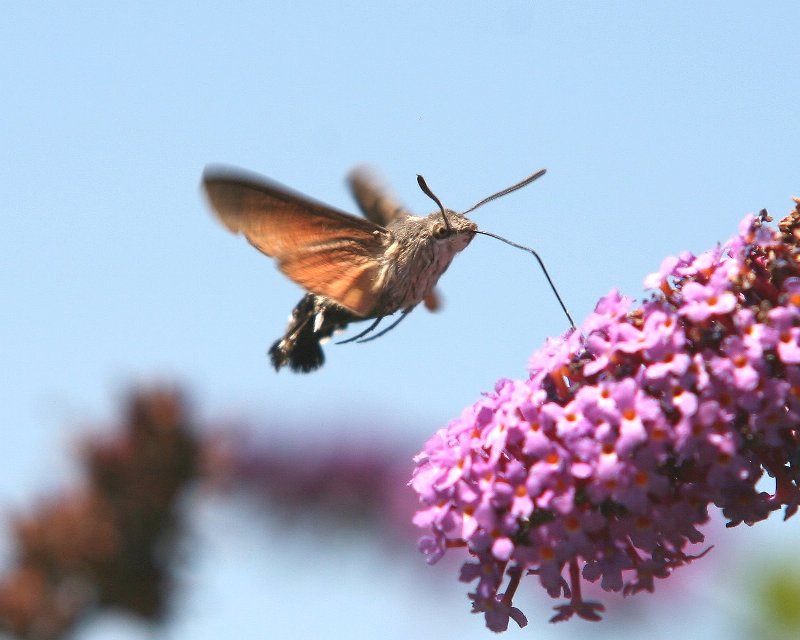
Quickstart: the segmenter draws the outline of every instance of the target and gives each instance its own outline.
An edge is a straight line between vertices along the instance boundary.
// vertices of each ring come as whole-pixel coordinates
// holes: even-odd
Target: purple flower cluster
[[[418,456],[412,483],[422,502],[413,522],[428,531],[418,544],[432,564],[450,548],[464,547],[471,558],[461,568],[460,580],[477,583],[470,596],[474,612],[484,612],[487,626],[494,631],[506,630],[510,618],[523,627],[527,620],[511,601],[522,578],[534,574],[551,597],[567,598],[550,621],[563,621],[574,615],[598,621],[604,605],[581,598],[582,581],[599,582],[602,589],[627,594],[654,589],[654,580],[697,558],[689,549],[705,539],[697,528],[708,521],[710,504],[721,509],[730,526],[759,521],[783,506],[788,518],[800,505],[800,260],[797,238],[799,210],[781,223],[781,232],[768,228],[766,212],[746,218],[731,241],[699,256],[686,253],[668,260],[645,283],[656,292],[638,308],[614,291],[601,300],[579,330],[550,341],[530,358],[528,380],[500,380],[491,392],[431,438]],[[766,494],[755,486],[765,473],[774,478],[774,492]]]

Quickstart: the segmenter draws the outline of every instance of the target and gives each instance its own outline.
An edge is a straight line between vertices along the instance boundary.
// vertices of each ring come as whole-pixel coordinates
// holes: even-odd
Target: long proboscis
[[[493,233],[477,229],[476,233],[495,238],[511,246],[531,253],[536,259],[550,287],[573,329],[577,329],[575,323],[560,295],[539,254],[532,248],[519,244]],[[460,215],[465,215],[471,212],[487,203],[509,194],[528,185],[545,174],[547,170],[543,168],[515,184],[485,198],[465,211]],[[418,175],[417,180],[421,190],[439,206],[446,225],[450,228],[445,212],[445,208],[438,197],[431,190],[422,176]]]
[[[513,247],[529,252],[535,257],[550,287],[567,318],[572,328],[576,329],[575,323],[565,304],[562,299],[541,258],[535,250],[529,247],[516,243],[496,234],[478,229],[476,233],[495,238]]]
[[[576,328],[574,321],[560,295],[545,266],[543,261],[537,252],[531,248],[514,242],[495,234],[481,230],[477,230],[477,233],[497,239],[511,246],[531,253],[536,259],[546,279],[558,302],[566,316],[572,328]],[[488,203],[509,194],[528,185],[542,176],[546,173],[546,169],[543,168],[515,184],[485,198],[463,212],[463,216]]]

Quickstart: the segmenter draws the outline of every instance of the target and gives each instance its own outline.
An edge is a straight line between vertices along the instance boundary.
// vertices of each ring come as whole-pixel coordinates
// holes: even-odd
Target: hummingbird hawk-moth
[[[466,247],[477,233],[495,236],[481,230],[465,215],[483,204],[528,184],[545,173],[543,169],[515,185],[484,199],[463,213],[445,209],[419,175],[418,182],[423,191],[437,203],[439,210],[424,217],[412,215],[391,196],[367,170],[357,169],[349,175],[349,185],[365,218],[360,218],[316,201],[269,179],[230,168],[209,167],[204,172],[203,185],[212,209],[230,231],[242,234],[257,250],[276,259],[280,271],[308,291],[292,311],[285,335],[274,343],[268,352],[276,371],[287,364],[295,372],[310,372],[322,366],[324,358],[320,343],[353,322],[373,320],[367,329],[345,342],[372,340],[389,331],[422,301],[431,310],[438,306],[435,285],[456,255]],[[382,319],[399,311],[401,315],[389,327],[367,338]]]

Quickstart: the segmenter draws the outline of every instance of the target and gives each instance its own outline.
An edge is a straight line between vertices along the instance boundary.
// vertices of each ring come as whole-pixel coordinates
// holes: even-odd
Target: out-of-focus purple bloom
[[[767,213],[747,217],[732,240],[697,257],[688,253],[667,260],[645,282],[657,292],[638,308],[616,291],[601,299],[580,330],[550,341],[530,358],[528,380],[501,380],[491,392],[430,439],[418,457],[412,484],[423,503],[414,522],[428,530],[421,547],[433,562],[450,549],[463,546],[473,558],[462,569],[461,580],[479,583],[471,597],[474,612],[484,612],[489,629],[504,631],[510,619],[525,620],[511,602],[522,577],[535,574],[552,597],[568,596],[569,603],[557,606],[553,622],[576,616],[598,621],[603,605],[582,600],[581,581],[598,581],[604,590],[630,594],[653,590],[655,581],[700,556],[688,554],[688,548],[705,540],[698,528],[709,520],[709,507],[718,506],[731,525],[757,522],[783,506],[788,518],[800,505],[800,256],[800,203],[797,211],[781,223],[780,232],[767,228]],[[772,495],[755,489],[765,473],[776,479]]]
[[[276,441],[274,436],[268,440],[241,430],[219,430],[205,440],[204,467],[206,486],[217,491],[247,496],[253,505],[260,505],[273,516],[287,523],[325,520],[325,526],[316,526],[321,534],[330,535],[335,531],[346,533],[356,529],[378,529],[381,539],[413,538],[416,532],[409,520],[414,511],[414,494],[406,485],[409,448],[377,436],[369,445],[351,446],[346,435],[332,437],[328,446],[321,439],[313,450]],[[463,517],[446,504],[441,508],[433,506],[414,515],[413,522],[417,527],[452,526]],[[427,486],[448,482],[452,485],[459,479],[457,450],[442,447],[438,450],[447,458],[440,460],[440,467],[453,469],[449,478],[418,476],[414,482],[415,490],[425,492]],[[419,542],[418,548],[434,563],[444,552],[438,538],[432,536]]]

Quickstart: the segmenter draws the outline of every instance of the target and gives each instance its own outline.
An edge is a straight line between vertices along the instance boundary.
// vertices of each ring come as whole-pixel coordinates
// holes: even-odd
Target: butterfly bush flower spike
[[[800,394],[800,200],[797,209],[774,230],[765,211],[744,219],[737,235],[725,244],[698,256],[687,253],[668,259],[645,282],[654,293],[639,306],[614,291],[601,299],[579,330],[550,341],[530,358],[528,379],[498,381],[494,389],[430,439],[417,457],[412,484],[422,503],[413,521],[427,531],[418,545],[431,564],[458,547],[468,555],[459,579],[471,584],[472,611],[483,613],[489,629],[503,632],[511,620],[524,627],[527,619],[512,601],[523,578],[536,579],[552,598],[564,598],[551,622],[577,617],[599,621],[604,606],[582,598],[583,582],[598,582],[601,589],[628,595],[653,590],[655,581],[708,552],[700,527],[709,521],[709,507],[720,508],[729,526],[754,523],[783,508],[786,519],[798,509]],[[773,479],[770,493],[756,488],[765,474]]]

